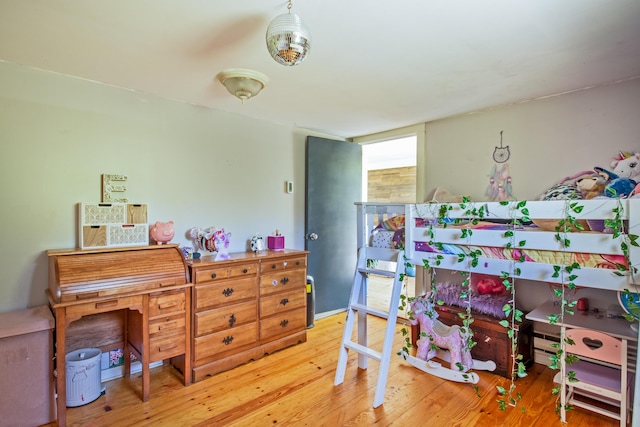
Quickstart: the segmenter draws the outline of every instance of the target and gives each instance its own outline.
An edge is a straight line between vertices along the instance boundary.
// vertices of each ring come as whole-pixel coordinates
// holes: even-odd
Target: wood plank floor
[[[448,382],[417,370],[396,356],[392,357],[384,404],[374,410],[372,406],[379,362],[371,360],[367,370],[359,370],[356,365],[356,354],[350,354],[344,383],[336,387],[333,383],[345,315],[341,313],[314,321],[316,326],[308,330],[308,341],[185,387],[172,367],[167,366],[151,369],[151,398],[147,403],[140,400],[141,380],[139,375],[107,382],[105,395],[85,406],[67,409],[68,426],[260,426],[368,426],[374,424],[384,426],[562,426],[554,410],[555,397],[551,395],[553,371],[543,365],[534,365],[527,378],[517,381],[517,389],[523,396],[521,403],[526,409],[512,408],[502,411],[498,409],[496,385],[509,386],[507,379],[479,371],[478,396],[471,385]],[[576,410],[568,414],[569,426],[617,426],[617,421],[586,411]],[[385,321],[371,316],[368,327],[371,346],[380,346]],[[398,350],[402,344],[402,336],[398,332],[394,346]]]

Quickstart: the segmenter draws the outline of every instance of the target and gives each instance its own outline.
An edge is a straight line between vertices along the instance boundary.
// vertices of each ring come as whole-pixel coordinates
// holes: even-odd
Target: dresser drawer
[[[245,302],[246,303],[235,304],[216,309],[208,310],[196,313],[195,316],[194,335],[197,337],[249,323],[254,323],[257,319],[257,304],[255,301]]]
[[[198,284],[212,282],[232,278],[236,278],[248,276],[256,276],[258,269],[258,263],[249,263],[247,264],[243,264],[231,266],[213,267],[209,267],[203,268],[199,267],[194,269],[194,283]]]
[[[196,310],[200,310],[240,302],[244,300],[253,299],[257,298],[257,281],[255,276],[246,278],[223,281],[219,283],[214,283],[198,286],[194,290],[195,294]]]
[[[261,274],[265,275],[264,274],[272,272],[289,270],[293,269],[302,268],[306,268],[306,256],[301,257],[296,257],[273,260],[265,260],[261,265]]]
[[[186,347],[186,334],[182,333],[182,334],[167,336],[162,335],[155,338],[150,337],[150,361],[153,362],[166,359],[184,354]]]
[[[304,288],[300,288],[295,290],[271,295],[262,297],[260,300],[260,314],[261,318],[269,316],[286,311],[298,308],[305,307],[306,299],[306,292]]]
[[[66,309],[66,316],[71,317],[82,316],[130,308],[142,311],[143,303],[143,295],[136,295],[138,296],[123,297],[103,300],[95,302],[90,302],[68,306]]]
[[[168,292],[151,294],[149,298],[149,317],[152,318],[169,314],[185,312],[186,297],[184,289],[173,292]]]
[[[260,281],[260,295],[266,295],[278,292],[301,288],[305,288],[306,282],[306,270],[302,269],[294,269],[296,270],[284,271],[280,271],[275,273],[263,274]]]
[[[243,325],[200,337],[195,338],[194,343],[194,357],[196,362],[200,362],[218,354],[230,352],[240,349],[245,346],[255,344],[258,340],[258,327],[256,322]]]
[[[306,312],[305,308],[301,308],[277,314],[268,318],[261,319],[260,324],[260,336],[261,340],[268,340],[291,334],[306,329]]]
[[[150,338],[161,335],[164,336],[174,335],[182,333],[183,335],[185,332],[186,318],[184,313],[180,314],[176,314],[169,316],[162,317],[154,319],[149,322],[149,330]]]

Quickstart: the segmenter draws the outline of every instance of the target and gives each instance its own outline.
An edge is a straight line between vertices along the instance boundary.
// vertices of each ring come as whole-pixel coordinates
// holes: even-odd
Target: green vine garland
[[[518,263],[526,262],[521,252],[518,258],[512,260],[511,271],[501,272],[502,285],[511,293],[511,300],[502,308],[506,318],[498,323],[506,329],[511,343],[512,366],[509,388],[496,386],[501,398],[497,400],[500,410],[506,410],[507,406],[515,406],[522,397],[516,389],[515,379],[527,375],[522,355],[518,353],[518,325],[523,319],[523,313],[515,307],[516,293],[514,282],[521,273]],[[548,316],[549,324],[563,324],[565,314],[572,315],[577,301],[568,299],[567,292],[577,290],[576,282],[580,265],[577,263],[553,265],[554,272],[552,277],[560,282],[562,286],[553,290],[556,297],[560,298],[560,312]],[[616,264],[616,275],[630,275],[632,279],[638,271],[637,267],[631,264],[630,253],[630,246],[639,247],[638,236],[630,234],[626,231],[623,219],[624,209],[621,200],[617,198],[618,202],[613,210],[614,218],[605,220],[605,227],[611,229],[614,239],[621,237],[621,248],[626,264]],[[564,207],[564,216],[556,225],[554,238],[560,243],[562,252],[569,253],[571,244],[570,233],[585,230],[577,218],[585,207],[576,200],[567,200]],[[503,236],[506,240],[505,249],[523,248],[526,244],[526,240],[516,241],[515,231],[530,219],[526,201],[502,201],[500,205],[509,207],[511,220]],[[463,327],[469,329],[471,336],[467,343],[469,350],[475,345],[472,336],[471,326],[473,319],[471,311],[469,286],[470,282],[471,268],[478,266],[480,251],[469,250],[468,253],[458,255],[457,263],[468,261],[467,268],[459,272],[464,276],[460,299],[468,299],[466,313],[459,314],[463,320]],[[465,196],[459,205],[468,221],[466,226],[461,229],[461,237],[468,240],[473,234],[473,227],[488,214],[484,203],[478,207]],[[559,343],[551,345],[556,349],[556,353],[550,356],[550,369],[560,369],[560,361],[563,356],[568,365],[576,361],[577,357],[566,352],[564,346],[574,344],[563,335]],[[432,262],[423,259],[423,266],[429,273],[433,296],[437,290],[436,277],[436,268],[440,266],[444,257],[440,254],[436,254]],[[450,222],[449,212],[455,208],[452,204],[438,204],[437,225],[445,229]],[[434,224],[430,221],[426,233],[429,239],[428,244],[441,251],[444,246],[441,242],[435,242]],[[411,319],[413,314],[407,309],[414,298],[402,294],[399,309],[406,310]],[[409,330],[403,327],[404,345],[401,352],[408,353],[412,345]],[[569,381],[576,381],[575,372],[571,371],[567,373]],[[561,387],[553,387],[552,394],[558,395]],[[626,320],[633,321],[637,320],[625,313]],[[442,306],[444,301],[431,301]],[[474,386],[475,393],[479,396],[478,387]],[[560,403],[556,404],[556,411],[560,410]],[[456,219],[453,224],[459,224],[460,220]],[[573,409],[568,404],[565,409]],[[632,292],[625,288],[624,293]]]

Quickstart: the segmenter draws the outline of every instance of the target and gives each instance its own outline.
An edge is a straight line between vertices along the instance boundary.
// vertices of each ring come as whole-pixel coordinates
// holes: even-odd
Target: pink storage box
[[[273,250],[279,250],[284,249],[285,245],[284,240],[284,236],[282,235],[279,235],[275,236],[268,236],[267,241],[267,245],[268,249]]]

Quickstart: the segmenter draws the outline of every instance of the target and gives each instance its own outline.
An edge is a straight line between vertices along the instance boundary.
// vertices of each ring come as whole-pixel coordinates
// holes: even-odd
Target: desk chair
[[[615,338],[602,332],[586,329],[573,329],[562,327],[562,334],[566,337],[565,354],[561,359],[561,371],[555,376],[554,381],[561,384],[561,420],[566,423],[566,404],[583,408],[619,420],[622,427],[627,426],[632,379],[628,374],[627,357],[627,340]],[[577,398],[576,395],[586,396],[619,408],[619,412],[615,412]],[[569,363],[565,360],[572,355],[578,356],[579,360]],[[569,375],[575,371],[575,380]],[[593,363],[597,361],[606,363]]]

